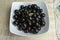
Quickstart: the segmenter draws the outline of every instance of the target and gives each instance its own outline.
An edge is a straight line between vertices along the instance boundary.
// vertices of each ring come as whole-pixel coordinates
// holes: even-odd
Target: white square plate
[[[42,2],[13,2],[12,5],[10,17],[10,27],[9,28],[11,33],[21,36],[35,36],[39,35],[48,31],[49,27],[49,18],[48,14],[47,7],[45,3],[41,1]],[[12,23],[13,23],[13,17],[15,8],[16,9],[20,9],[18,8],[22,5],[26,5],[25,6],[30,4],[37,4],[42,10],[43,8],[43,13],[45,13],[45,15],[46,15],[44,19],[45,19],[46,25],[40,30],[38,34],[25,33],[23,31],[19,31]]]

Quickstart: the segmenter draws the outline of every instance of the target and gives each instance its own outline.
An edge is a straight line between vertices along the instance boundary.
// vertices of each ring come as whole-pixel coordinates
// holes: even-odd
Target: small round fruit
[[[33,29],[37,29],[37,26],[33,26]]]
[[[37,11],[38,13],[42,13],[44,11],[42,9],[38,9]]]
[[[36,18],[37,21],[39,21],[39,18]]]
[[[37,7],[37,5],[36,4],[32,4],[31,7],[32,9],[36,9]]]
[[[29,26],[33,25],[31,24],[33,23],[29,22]]]
[[[36,17],[36,14],[33,16]]]
[[[41,28],[42,27],[40,27],[36,29],[38,29],[40,32]]]
[[[40,14],[41,13],[37,13],[35,14],[39,16]]]
[[[34,21],[33,19],[32,23],[36,23],[35,19]]]
[[[31,5],[28,5],[28,9],[31,9]]]
[[[19,13],[19,10],[14,10],[14,13],[17,14]]]
[[[16,25],[18,26],[18,30],[22,30],[22,26],[20,25]]]
[[[32,9],[36,9],[37,7],[37,5],[36,4],[32,4]]]
[[[33,12],[31,11],[33,10],[28,8],[27,11],[29,13]]]
[[[39,32],[37,29],[31,29],[31,33],[36,34]]]
[[[28,30],[30,33],[31,28],[29,25]]]
[[[32,6],[38,6],[36,4],[32,4]]]
[[[13,19],[18,19],[18,17],[19,16],[15,15],[14,14]]]
[[[26,29],[22,31],[24,31],[24,33],[28,33],[30,31]]]
[[[35,30],[36,35],[39,31],[38,29],[35,29]]]
[[[37,27],[37,31],[38,29],[40,32],[41,28],[41,25],[38,25]]]
[[[37,6],[38,11],[39,9],[41,8]]]
[[[20,13],[19,11],[17,15],[21,15],[21,11]]]
[[[43,13],[42,12],[40,16],[42,17],[45,17],[45,14]]]
[[[40,9],[40,13],[43,12],[43,9]]]
[[[40,24],[41,26],[45,26],[45,22],[43,20]]]
[[[22,20],[23,21],[25,21],[24,17]]]
[[[33,13],[36,13],[38,11],[34,10],[33,9]]]
[[[40,24],[43,20],[44,22],[44,18],[39,18],[39,19]]]
[[[19,22],[15,21],[14,20],[13,25],[18,25],[18,23]]]
[[[40,23],[36,23],[37,27],[39,24]]]
[[[20,9],[23,9],[24,7],[24,5],[22,5],[21,4]]]
[[[40,14],[39,16],[38,14],[38,18],[41,18]]]
[[[28,9],[28,6],[25,6],[24,9]]]

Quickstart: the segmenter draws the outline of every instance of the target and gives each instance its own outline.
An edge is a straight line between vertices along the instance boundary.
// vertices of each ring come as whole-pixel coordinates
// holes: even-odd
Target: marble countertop
[[[50,23],[49,24],[49,31],[48,32],[35,37],[23,37],[14,35],[9,32],[9,19],[11,6],[12,2],[18,1],[19,2],[23,1],[24,2],[33,2],[37,0],[27,0],[29,1],[25,0],[0,0],[0,40],[57,40],[55,29],[55,22],[54,15],[53,4],[53,0],[45,0],[48,10],[49,18]],[[38,2],[40,0],[36,1]]]

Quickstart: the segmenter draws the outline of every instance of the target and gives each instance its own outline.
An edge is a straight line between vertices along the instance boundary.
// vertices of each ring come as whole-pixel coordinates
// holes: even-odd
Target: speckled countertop
[[[50,23],[49,24],[49,31],[48,32],[35,37],[21,37],[14,35],[9,32],[9,22],[10,10],[12,2],[18,1],[21,2],[21,1],[28,2],[34,2],[35,0],[0,0],[0,40],[57,40],[55,29],[55,22],[54,15],[53,4],[53,0],[44,0],[46,3],[48,9],[49,19]],[[38,2],[41,0],[38,0],[37,1]]]

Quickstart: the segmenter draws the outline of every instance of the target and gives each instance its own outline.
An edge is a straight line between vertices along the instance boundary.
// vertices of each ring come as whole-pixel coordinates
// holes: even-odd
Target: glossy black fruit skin
[[[18,19],[18,16],[16,15],[13,16],[14,19]]]
[[[31,4],[33,5],[29,5],[27,6],[21,5],[19,10],[16,9],[14,12],[14,14],[13,19],[14,19],[13,23],[16,27],[17,25],[17,27],[19,31],[23,31],[25,33],[31,33],[36,34],[40,32],[38,31],[42,30],[40,29],[46,25],[44,24],[46,24],[44,19],[45,15],[43,12],[42,14],[43,10],[44,9],[42,9],[38,6],[35,4]],[[33,13],[33,15],[31,16],[28,14]]]
[[[23,29],[21,23],[20,25],[16,25],[18,26],[18,30],[22,31],[21,30]]]
[[[19,11],[18,10],[14,10],[14,13],[17,15]]]
[[[19,24],[17,23],[19,22],[15,21],[12,23],[17,26]]]
[[[28,5],[28,9],[31,9],[31,5]]]
[[[24,5],[22,5],[21,4],[20,9],[23,9],[24,7]]]
[[[45,26],[46,23],[44,21],[40,23],[41,26]]]
[[[38,29],[31,29],[30,33],[37,34],[39,32],[35,30],[37,30]]]
[[[39,7],[35,4],[32,4],[32,8],[33,10],[38,8]]]
[[[41,9],[37,9],[38,14],[39,13],[42,13],[44,11]]]
[[[45,17],[45,14],[43,13],[40,14],[41,17]]]
[[[25,32],[23,33],[28,33],[29,31],[27,28],[23,30]]]

